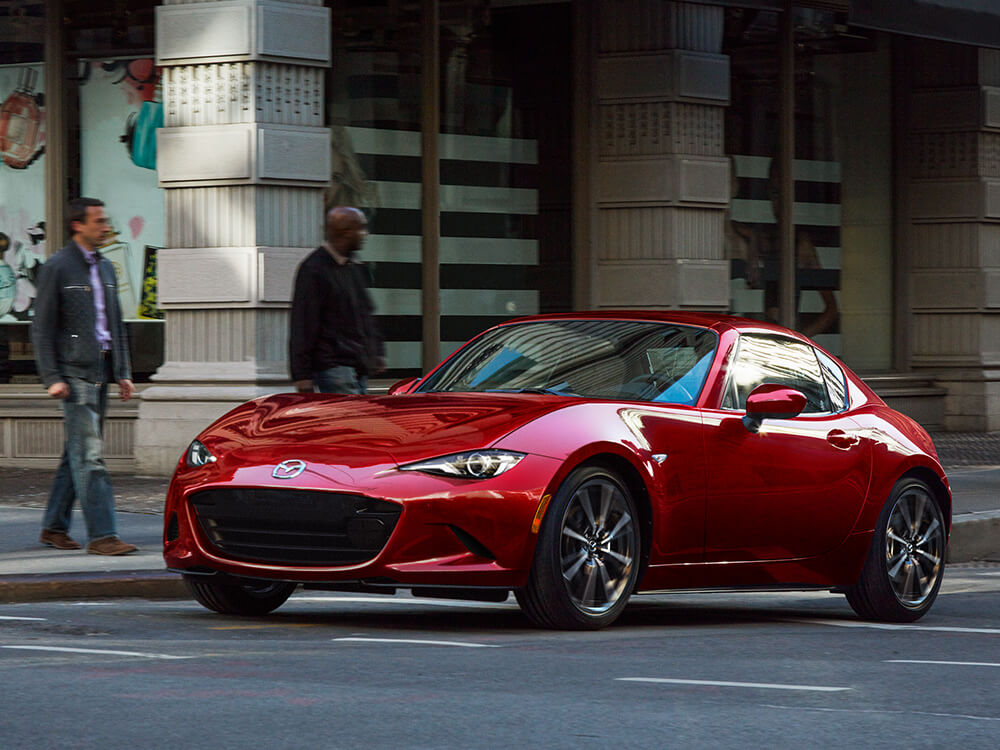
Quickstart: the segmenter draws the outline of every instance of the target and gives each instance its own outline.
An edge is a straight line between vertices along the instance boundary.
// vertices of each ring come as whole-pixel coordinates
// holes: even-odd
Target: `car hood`
[[[435,456],[486,447],[534,419],[572,404],[573,400],[562,397],[536,394],[420,393],[390,396],[340,396],[280,394],[255,401],[238,408],[220,420],[203,434],[206,440],[236,441],[228,447],[244,455],[244,459],[285,451],[294,445],[308,450],[310,454],[333,453],[342,462],[358,466],[388,460],[400,464]]]

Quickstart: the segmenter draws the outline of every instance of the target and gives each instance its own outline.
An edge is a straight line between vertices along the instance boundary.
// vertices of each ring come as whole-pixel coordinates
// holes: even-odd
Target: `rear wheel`
[[[235,583],[217,581],[213,578],[191,575],[183,575],[185,584],[198,602],[208,609],[224,614],[239,615],[261,615],[269,613],[283,604],[296,588],[296,584],[280,581],[270,581],[243,579]]]
[[[926,483],[914,478],[904,478],[896,484],[879,517],[865,564],[859,582],[845,591],[849,604],[860,617],[871,620],[895,622],[910,622],[919,619],[930,609],[939,591],[945,567],[946,527],[938,500]]]
[[[627,486],[615,474],[598,467],[582,467],[571,473],[560,487],[543,521],[527,586],[515,594],[526,616],[539,626],[564,629],[597,629],[609,625],[621,614],[635,585],[639,568],[641,539],[635,505]]]

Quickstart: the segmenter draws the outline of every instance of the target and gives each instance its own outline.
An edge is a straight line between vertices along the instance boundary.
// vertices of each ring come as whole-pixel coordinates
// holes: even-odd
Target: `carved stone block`
[[[658,100],[688,101],[726,105],[729,101],[729,58],[725,55],[673,50],[665,52],[647,54],[601,55],[597,64],[597,92],[601,101]]]
[[[728,203],[730,190],[729,162],[726,158],[682,157],[652,159],[603,161],[597,165],[595,191],[598,204],[602,206],[639,204],[650,205],[689,204],[714,204],[722,207]]]
[[[597,282],[599,306],[603,308],[691,309],[726,311],[729,304],[729,269],[727,261],[704,261],[679,259],[670,261],[598,263]]]
[[[331,54],[331,38],[328,32],[330,9],[274,0],[225,0],[220,2],[171,5],[156,7],[156,61],[159,66],[214,62],[231,62],[239,60],[277,60],[324,66],[329,66]]]
[[[329,181],[331,166],[328,129],[321,128],[238,123],[240,124],[163,128],[158,131],[158,173],[160,187],[207,186],[274,183],[321,186]]]

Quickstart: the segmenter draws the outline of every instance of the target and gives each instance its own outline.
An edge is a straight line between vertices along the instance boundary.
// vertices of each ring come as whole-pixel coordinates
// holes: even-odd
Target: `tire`
[[[606,627],[617,619],[626,605],[636,583],[641,560],[641,537],[635,503],[625,483],[613,473],[598,467],[582,467],[573,471],[560,486],[543,520],[528,582],[525,588],[514,592],[519,604],[529,620],[541,627],[572,630],[591,630]]]
[[[235,615],[263,615],[271,612],[283,604],[295,589],[297,584],[280,581],[270,581],[243,579],[242,583],[224,583],[202,576],[184,575],[183,579],[189,590],[197,601],[206,608],[222,614]]]
[[[923,616],[932,606],[940,588],[945,568],[946,528],[939,502],[927,484],[915,478],[905,478],[897,482],[880,514],[859,581],[844,592],[852,609],[863,619],[888,622],[912,622]]]

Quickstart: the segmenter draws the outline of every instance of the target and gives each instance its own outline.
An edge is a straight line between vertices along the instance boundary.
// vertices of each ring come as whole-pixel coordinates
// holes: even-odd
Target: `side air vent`
[[[166,541],[170,542],[179,539],[179,530],[177,514],[176,513],[172,513],[169,520],[166,532]]]
[[[473,536],[464,530],[454,525],[447,526],[469,551],[478,556],[491,560],[495,560],[496,556],[481,542]]]

